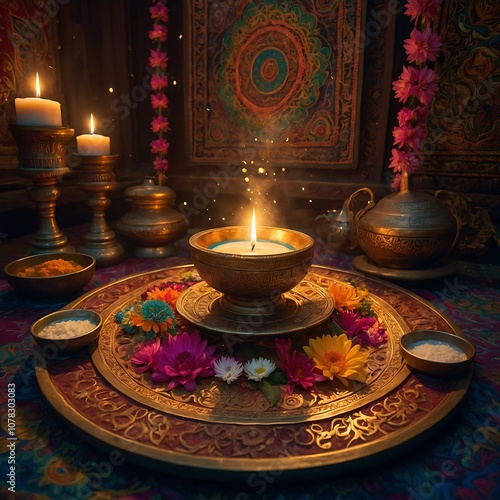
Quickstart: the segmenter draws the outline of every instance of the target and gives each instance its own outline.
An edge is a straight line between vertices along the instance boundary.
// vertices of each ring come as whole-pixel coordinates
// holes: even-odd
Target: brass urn
[[[356,229],[360,246],[370,259],[379,266],[392,269],[427,269],[439,264],[450,251],[455,243],[458,232],[456,219],[449,209],[434,196],[411,191],[407,173],[403,173],[401,183],[400,191],[389,195],[358,213],[356,223]]]
[[[142,257],[165,257],[173,254],[175,250],[173,243],[183,237],[187,231],[187,222],[184,216],[172,208],[175,201],[175,192],[167,186],[159,186],[155,184],[154,179],[147,177],[142,185],[134,186],[127,188],[124,193],[126,201],[130,202],[131,208],[115,225],[114,230],[123,240],[131,245],[129,251],[133,256]]]

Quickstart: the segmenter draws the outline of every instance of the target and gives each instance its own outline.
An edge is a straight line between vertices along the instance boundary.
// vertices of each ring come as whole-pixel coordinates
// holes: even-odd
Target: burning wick
[[[253,251],[255,247],[257,238],[256,235],[256,225],[255,212],[255,208],[253,208],[252,218],[251,235],[250,244],[251,242],[251,251]]]

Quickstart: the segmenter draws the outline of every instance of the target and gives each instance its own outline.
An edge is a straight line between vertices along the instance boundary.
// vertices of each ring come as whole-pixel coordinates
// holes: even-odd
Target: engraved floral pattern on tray
[[[382,396],[399,385],[410,374],[399,352],[399,339],[407,330],[404,320],[388,303],[376,296],[372,296],[373,308],[388,334],[388,341],[372,352],[367,362],[368,374],[366,385],[352,381],[347,388],[337,381],[328,381],[318,384],[315,391],[298,390],[290,395],[284,395],[276,405],[272,406],[262,393],[236,384],[229,385],[214,378],[200,380],[196,390],[191,393],[180,387],[170,391],[165,389],[164,384],[153,383],[147,374],[136,374],[129,360],[133,354],[132,344],[130,339],[113,320],[114,316],[120,309],[137,301],[144,290],[154,282],[150,282],[125,295],[103,314],[104,322],[98,345],[92,356],[97,369],[117,389],[138,402],[168,413],[200,420],[233,423],[269,423],[311,421],[334,416],[357,408]],[[225,354],[229,343],[242,343],[238,348],[256,350],[259,354],[271,358],[276,356],[274,352],[274,339],[241,339],[227,334],[219,335],[209,332],[203,332],[210,343],[217,345],[216,354]],[[294,332],[290,337],[296,349],[308,344],[308,338],[329,333],[323,325],[301,332]],[[335,278],[311,272],[305,279],[326,290]],[[186,330],[192,330],[192,325],[183,324],[183,319],[179,317],[179,322]],[[170,277],[173,281],[180,280],[180,275]]]
[[[115,388],[96,368],[91,358],[86,350],[73,356],[47,363],[40,354],[35,357],[37,380],[48,402],[77,431],[102,447],[123,450],[131,460],[143,466],[165,469],[173,464],[186,470],[190,477],[232,478],[248,480],[248,474],[258,471],[280,475],[283,479],[293,478],[299,469],[302,476],[315,475],[326,467],[334,471],[337,465],[343,471],[358,464],[378,464],[380,453],[395,453],[420,435],[426,435],[454,409],[465,395],[471,380],[471,372],[459,378],[439,379],[411,374],[398,386],[371,402],[332,417],[309,421],[280,423],[226,423],[203,421],[195,415],[188,417],[177,416],[168,410],[157,410],[148,403],[140,403]],[[410,330],[421,328],[431,328],[459,332],[450,320],[426,301],[415,295],[387,282],[343,270],[314,266],[314,274],[331,279],[345,280],[353,276],[377,298],[382,299],[401,314]],[[106,315],[125,299],[128,293],[133,293],[158,280],[167,280],[193,267],[184,266],[127,277],[89,293],[65,307],[84,307]]]

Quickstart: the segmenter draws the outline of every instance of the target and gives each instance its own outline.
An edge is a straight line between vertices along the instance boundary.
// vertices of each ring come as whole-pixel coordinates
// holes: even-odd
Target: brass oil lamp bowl
[[[283,295],[301,282],[311,267],[314,251],[314,239],[303,233],[293,230],[271,227],[259,227],[257,240],[253,249],[248,238],[248,228],[241,226],[231,226],[200,231],[189,238],[192,261],[200,276],[208,285],[222,294],[222,305],[229,313],[240,314],[265,314],[271,301],[273,312],[284,306],[285,299]],[[226,250],[222,249],[226,245],[234,245]]]

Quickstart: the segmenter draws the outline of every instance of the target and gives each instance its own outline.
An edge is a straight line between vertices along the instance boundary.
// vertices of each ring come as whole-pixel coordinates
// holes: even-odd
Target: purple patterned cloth
[[[440,430],[399,456],[374,467],[298,482],[280,482],[276,474],[266,473],[254,474],[241,484],[195,480],[178,476],[175,470],[159,473],[125,463],[119,455],[101,451],[85,442],[59,420],[58,416],[44,400],[36,380],[33,364],[33,342],[28,333],[30,324],[39,318],[64,306],[66,302],[52,303],[34,302],[14,291],[4,279],[0,280],[0,315],[2,328],[0,336],[2,428],[0,494],[2,498],[36,499],[49,498],[73,499],[94,498],[133,499],[168,499],[203,498],[234,499],[269,498],[292,499],[408,499],[437,499],[462,498],[467,500],[500,498],[499,388],[500,384],[499,358],[500,330],[500,264],[462,262],[456,275],[433,281],[405,283],[405,287],[427,300],[456,324],[476,347],[477,352],[472,383],[460,406]],[[177,244],[178,253],[172,257],[148,259],[128,258],[120,265],[97,270],[85,292],[131,274],[189,263],[187,240]],[[318,245],[315,264],[352,270],[352,256],[331,252]],[[9,420],[9,401],[15,398],[15,420]],[[8,440],[11,430],[17,440]],[[1,260],[8,262],[9,256],[4,253]],[[79,239],[76,232],[70,239]],[[10,261],[18,257],[14,252]]]

